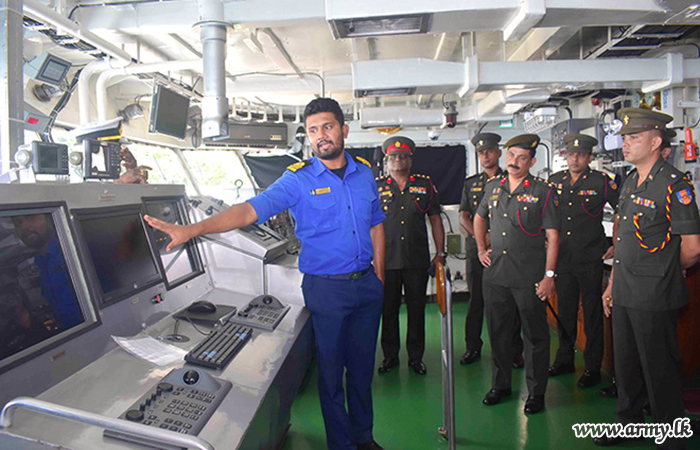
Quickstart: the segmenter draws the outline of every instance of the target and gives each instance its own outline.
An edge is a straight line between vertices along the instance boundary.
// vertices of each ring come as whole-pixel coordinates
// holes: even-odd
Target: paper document
[[[112,336],[114,341],[125,350],[134,355],[160,366],[165,366],[177,361],[182,361],[187,352],[184,350],[168,344],[151,337],[135,337],[131,338]]]

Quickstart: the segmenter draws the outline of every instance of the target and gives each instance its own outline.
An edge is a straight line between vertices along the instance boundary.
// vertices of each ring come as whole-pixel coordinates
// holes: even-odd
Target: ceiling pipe
[[[54,26],[60,31],[80,39],[96,48],[111,57],[129,63],[132,61],[131,55],[109,42],[101,38],[89,31],[83,30],[79,24],[59,14],[36,0],[23,0],[23,10],[29,16],[45,24]]]
[[[228,136],[228,101],[226,96],[225,69],[227,29],[228,24],[220,20],[224,15],[224,4],[219,0],[198,0],[198,21],[194,26],[200,26],[200,33],[203,49],[204,96],[202,102],[202,138],[222,138]]]
[[[95,87],[98,116],[98,121],[103,121],[108,120],[107,113],[108,98],[107,93],[108,84],[109,80],[116,76],[149,73],[153,73],[163,71],[172,71],[196,69],[201,70],[202,64],[202,60],[188,60],[184,61],[175,61],[136,65],[108,70],[100,73]]]
[[[91,76],[97,72],[113,69],[127,65],[128,63],[122,60],[108,59],[93,62],[88,64],[82,71],[79,78],[78,83],[79,114],[80,124],[85,125],[91,121],[90,112],[90,103],[91,93],[89,87]]]

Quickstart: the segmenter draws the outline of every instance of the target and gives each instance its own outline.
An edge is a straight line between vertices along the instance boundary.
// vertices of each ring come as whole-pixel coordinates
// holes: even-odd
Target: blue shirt
[[[317,275],[336,275],[364,270],[370,266],[374,253],[369,229],[384,221],[385,217],[379,206],[378,192],[371,168],[362,163],[357,163],[346,151],[347,167],[343,180],[337,176],[315,157],[302,164],[299,169],[287,171],[265,191],[248,201],[256,211],[259,223],[265,222],[272,216],[289,208],[296,221],[295,233],[301,244],[299,268],[302,273]]]
[[[37,254],[34,259],[34,264],[39,268],[42,295],[49,303],[63,330],[68,329],[84,321],[69,275],[67,267],[56,236],[50,240],[45,257]]]

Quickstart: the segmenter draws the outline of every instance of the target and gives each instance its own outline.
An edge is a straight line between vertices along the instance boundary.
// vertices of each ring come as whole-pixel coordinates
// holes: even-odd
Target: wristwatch
[[[448,253],[444,252],[437,252],[436,255],[442,257],[447,257],[448,255]]]
[[[545,273],[545,277],[550,278],[554,278],[555,276],[555,272],[552,270],[547,270]]]

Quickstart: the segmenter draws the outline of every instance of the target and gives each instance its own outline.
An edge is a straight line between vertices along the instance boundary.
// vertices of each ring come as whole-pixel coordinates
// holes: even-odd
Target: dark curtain
[[[454,145],[452,146],[425,146],[416,148],[413,159],[412,172],[430,176],[441,197],[441,204],[446,205],[459,204],[466,174],[466,147],[462,145]]]
[[[259,156],[248,154],[244,154],[244,159],[250,170],[255,181],[262,190],[268,187],[282,175],[288,166],[300,161],[302,157],[302,152],[293,154],[297,159],[288,155],[276,156]]]

